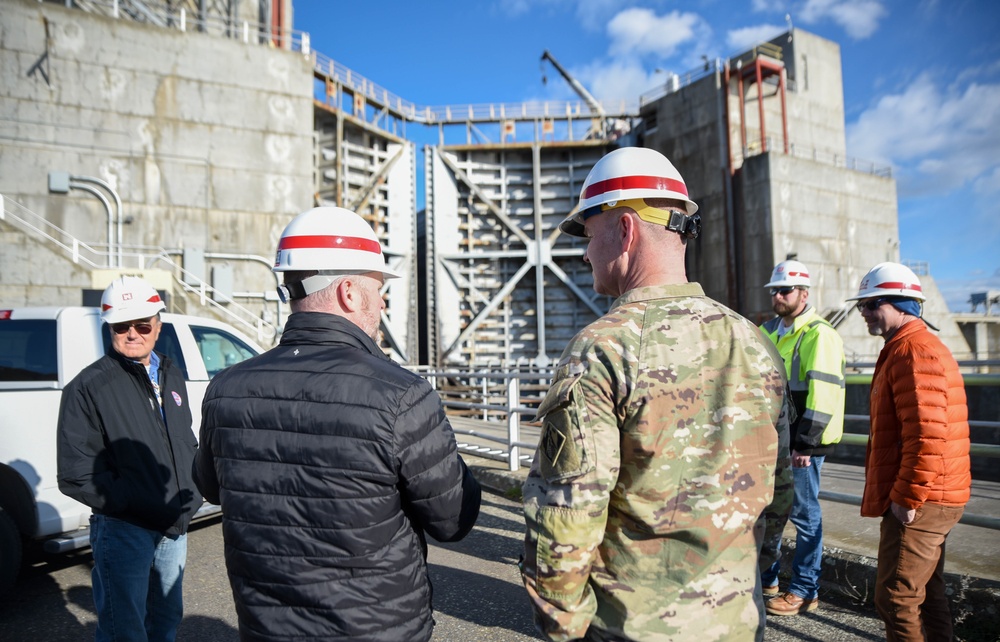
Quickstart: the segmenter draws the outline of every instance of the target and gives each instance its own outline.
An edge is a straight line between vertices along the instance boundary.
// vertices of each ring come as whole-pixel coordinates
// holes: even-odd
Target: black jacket
[[[389,360],[357,326],[337,315],[297,312],[289,317],[278,347],[217,374],[206,392],[196,473],[199,488],[210,501],[221,503],[227,566],[244,640],[353,640],[397,642],[429,640],[432,631],[431,588],[427,573],[425,532],[440,541],[457,541],[471,530],[479,511],[480,489],[456,451],[455,440],[439,398],[426,381]]]
[[[160,356],[159,378],[164,414],[156,407],[155,393],[143,366],[112,351],[81,371],[64,389],[60,405],[57,442],[58,485],[64,494],[91,507],[94,512],[123,520],[141,527],[172,535],[185,533],[190,520],[201,504],[191,470],[197,443],[191,427],[192,419],[185,382],[182,375],[169,359]]]

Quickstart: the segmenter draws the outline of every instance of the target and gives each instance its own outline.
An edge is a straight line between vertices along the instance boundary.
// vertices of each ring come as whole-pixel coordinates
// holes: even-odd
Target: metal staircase
[[[824,316],[834,328],[836,328],[847,319],[850,313],[855,306],[855,302],[849,301],[839,308],[827,310]]]
[[[161,247],[144,247],[124,246],[119,254],[140,270],[155,267],[170,272],[175,287],[174,292],[182,295],[181,300],[173,303],[188,314],[198,310],[209,311],[214,316],[237,327],[257,339],[263,345],[272,345],[280,332],[276,326],[262,319],[255,313],[214,288],[196,275],[189,272],[171,258],[171,254],[177,254]],[[105,269],[113,267],[112,248],[102,249],[81,241],[47,220],[18,203],[0,194],[0,220],[19,230],[34,240],[54,249],[72,262],[90,269]]]

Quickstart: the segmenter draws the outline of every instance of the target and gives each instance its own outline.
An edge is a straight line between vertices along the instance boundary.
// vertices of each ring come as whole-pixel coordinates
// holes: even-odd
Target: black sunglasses
[[[886,300],[882,298],[877,298],[864,301],[860,301],[855,305],[858,311],[866,310],[872,312],[879,308]]]
[[[151,323],[147,321],[141,321],[139,322],[131,322],[110,324],[110,327],[113,332],[118,335],[126,334],[130,328],[134,327],[137,333],[141,335],[147,335],[151,333],[153,329],[153,327]]]
[[[778,288],[770,288],[770,296],[775,296],[779,295],[786,296],[796,289],[798,289],[794,287],[782,287]]]

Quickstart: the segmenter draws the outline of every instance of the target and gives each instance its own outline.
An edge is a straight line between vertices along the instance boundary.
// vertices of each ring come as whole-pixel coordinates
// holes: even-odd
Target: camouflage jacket
[[[763,639],[763,603],[758,578],[758,552],[767,539],[769,551],[780,538],[792,499],[788,436],[790,406],[782,362],[772,343],[749,321],[706,296],[698,283],[637,288],[619,297],[608,314],[586,327],[567,346],[537,417],[544,422],[535,460],[523,489],[526,531],[523,577],[540,630],[552,640],[683,640],[702,642]],[[761,556],[761,568],[774,560]]]

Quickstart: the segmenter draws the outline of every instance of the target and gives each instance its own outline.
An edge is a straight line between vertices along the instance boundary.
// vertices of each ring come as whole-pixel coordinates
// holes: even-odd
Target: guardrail
[[[813,161],[822,164],[844,169],[848,169],[885,178],[892,178],[892,167],[810,146],[797,144],[790,140],[787,153],[783,150],[783,141],[780,137],[772,136],[765,136],[765,146],[755,142],[749,142],[746,148],[734,150],[733,157],[734,163],[741,164],[748,159],[767,152],[783,154],[797,158]],[[747,128],[747,141],[760,141],[759,130]]]
[[[511,371],[501,370],[476,370],[466,369],[436,370],[417,367],[411,369],[428,380],[439,395],[450,416],[459,420],[451,422],[455,434],[471,436],[498,444],[497,457],[507,461],[511,472],[519,470],[522,461],[528,462],[532,457],[520,454],[522,449],[533,453],[538,444],[524,441],[521,436],[522,416],[533,417],[552,379],[552,371],[528,369]],[[959,523],[1000,530],[1000,518],[982,515],[964,514]],[[1000,446],[989,444],[971,444],[970,454],[981,457],[1000,458]],[[820,498],[835,502],[860,505],[860,496],[820,491]],[[869,436],[860,434],[844,434],[841,443],[865,446]],[[1000,429],[1000,421],[970,421],[970,426]],[[846,420],[869,421],[869,415],[845,415]],[[535,383],[526,390],[522,385],[526,380]],[[490,426],[498,429],[494,431],[486,430]],[[474,424],[464,420],[476,420]]]
[[[151,5],[139,0],[46,0],[49,2],[116,19],[121,19],[181,31],[196,31],[230,39],[240,40],[248,44],[260,44],[280,47],[308,55],[311,49],[309,32],[284,27],[274,27],[265,23],[240,20],[214,15],[199,15],[199,11],[190,11],[180,3],[171,3]]]
[[[426,125],[450,124],[485,121],[584,118],[597,116],[584,101],[530,101],[526,102],[441,105],[437,106],[419,105],[403,98],[316,50],[313,55],[313,67],[316,74],[348,88],[351,92],[361,95],[386,108],[405,120]],[[607,117],[635,117],[639,107],[633,102],[618,100],[614,101],[599,101]]]
[[[476,418],[485,423],[506,426],[506,438],[467,427],[453,426],[455,432],[495,442],[504,446],[503,458],[507,460],[511,471],[518,471],[522,458],[520,448],[533,452],[537,444],[520,440],[521,416],[534,416],[542,395],[529,399],[534,405],[525,405],[521,382],[527,379],[536,382],[535,391],[539,392],[551,382],[552,373],[548,371],[530,370],[515,371],[429,370],[414,367],[416,372],[428,380],[441,398],[443,405],[455,415]]]
[[[199,297],[198,303],[204,308],[211,308],[222,318],[256,336],[258,343],[273,341],[277,335],[277,326],[263,320],[255,313],[214,288],[198,276],[187,271],[170,257],[170,251],[162,247],[142,246],[122,246],[115,248],[101,244],[91,245],[79,240],[61,228],[15,201],[0,194],[0,220],[38,238],[63,251],[69,260],[91,269],[107,269],[108,258],[117,250],[119,258],[127,258],[138,269],[150,268],[159,263],[165,263],[175,283],[182,292]]]
[[[182,6],[149,5],[137,0],[55,0],[56,3],[117,19],[124,19],[180,31],[197,31],[250,44],[276,46],[311,57],[314,71],[384,106],[406,120],[427,125],[433,125],[482,121],[584,118],[597,117],[583,101],[534,101],[514,103],[465,104],[434,106],[416,104],[399,96],[312,48],[309,32],[255,22],[234,20],[212,15],[201,15]],[[600,101],[607,117],[636,117],[639,105],[633,100]]]

